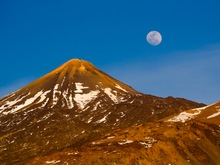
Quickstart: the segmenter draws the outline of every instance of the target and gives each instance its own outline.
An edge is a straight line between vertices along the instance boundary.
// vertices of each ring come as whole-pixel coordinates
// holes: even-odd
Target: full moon
[[[152,45],[155,46],[159,45],[161,43],[162,39],[162,38],[161,34],[157,31],[151,31],[147,34],[146,38],[147,42]]]

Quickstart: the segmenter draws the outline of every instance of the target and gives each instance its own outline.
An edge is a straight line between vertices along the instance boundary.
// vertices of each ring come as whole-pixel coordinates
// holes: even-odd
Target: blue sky
[[[220,100],[220,88],[219,84],[220,78],[219,73],[220,67],[219,63],[220,59],[220,9],[220,0],[198,1],[185,0],[180,1],[174,0],[167,1],[161,0],[152,1],[142,0],[88,0],[81,1],[69,0],[62,1],[54,0],[0,0],[0,53],[1,59],[0,72],[0,97],[1,97],[24,86],[56,68],[70,59],[75,58],[87,60],[103,71],[131,86],[135,89],[143,93],[165,97],[169,96],[182,97],[195,101],[209,104]],[[147,33],[152,30],[156,30],[160,32],[163,38],[161,44],[157,46],[152,46],[147,43],[146,38]]]

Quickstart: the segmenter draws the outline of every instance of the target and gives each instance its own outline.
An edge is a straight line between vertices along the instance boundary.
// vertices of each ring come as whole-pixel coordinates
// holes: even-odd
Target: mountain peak
[[[16,113],[16,112],[21,110],[24,111],[32,109],[41,108],[49,108],[58,107],[64,109],[71,109],[75,108],[84,109],[91,104],[99,97],[105,98],[110,104],[123,102],[127,100],[131,95],[135,95],[140,93],[123,83],[115,79],[103,72],[98,69],[92,64],[84,60],[75,59],[71,59],[56,69],[35,81],[21,89],[4,98],[2,103],[0,103],[0,114]]]
[[[60,73],[61,75],[62,76],[68,73],[68,75],[74,76],[77,71],[78,71],[82,72],[87,70],[90,69],[97,69],[94,65],[84,60],[80,60],[75,58],[73,59],[72,59],[63,64],[59,67],[50,73],[48,74],[52,74],[56,73],[54,74]]]
[[[78,58],[74,58],[72,59],[71,59],[65,63],[63,64],[73,64],[71,65],[77,64],[82,62],[84,60],[76,59]]]
[[[76,59],[72,59],[68,61],[62,65],[60,66],[65,67],[76,67],[76,68],[80,66],[81,66],[82,62],[83,61],[78,59],[74,58]]]
[[[80,60],[76,58],[75,58],[73,59],[72,59],[68,61],[62,65],[60,66],[65,67],[76,67],[77,68],[85,65],[88,66],[89,66],[89,65],[94,67],[95,66],[90,63],[84,60]]]

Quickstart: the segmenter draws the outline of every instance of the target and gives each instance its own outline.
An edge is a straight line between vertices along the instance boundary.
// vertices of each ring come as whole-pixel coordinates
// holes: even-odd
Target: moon
[[[162,39],[162,38],[161,34],[157,31],[151,31],[147,34],[146,38],[147,42],[152,45],[155,46],[159,45],[161,43]]]

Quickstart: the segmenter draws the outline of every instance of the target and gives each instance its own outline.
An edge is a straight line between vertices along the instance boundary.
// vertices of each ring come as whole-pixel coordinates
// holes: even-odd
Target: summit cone
[[[3,105],[0,104],[0,109],[3,114],[13,113],[19,111],[24,111],[36,108],[45,108],[58,107],[64,109],[71,109],[75,107],[81,108],[81,109],[85,108],[87,104],[91,102],[99,95],[109,97],[111,101],[116,102],[122,102],[126,99],[124,95],[128,96],[128,94],[138,94],[138,92],[121,82],[109,76],[95,67],[95,66],[88,62],[83,60],[72,59],[62,65],[56,69],[37,80],[16,92],[4,98],[1,102]]]

